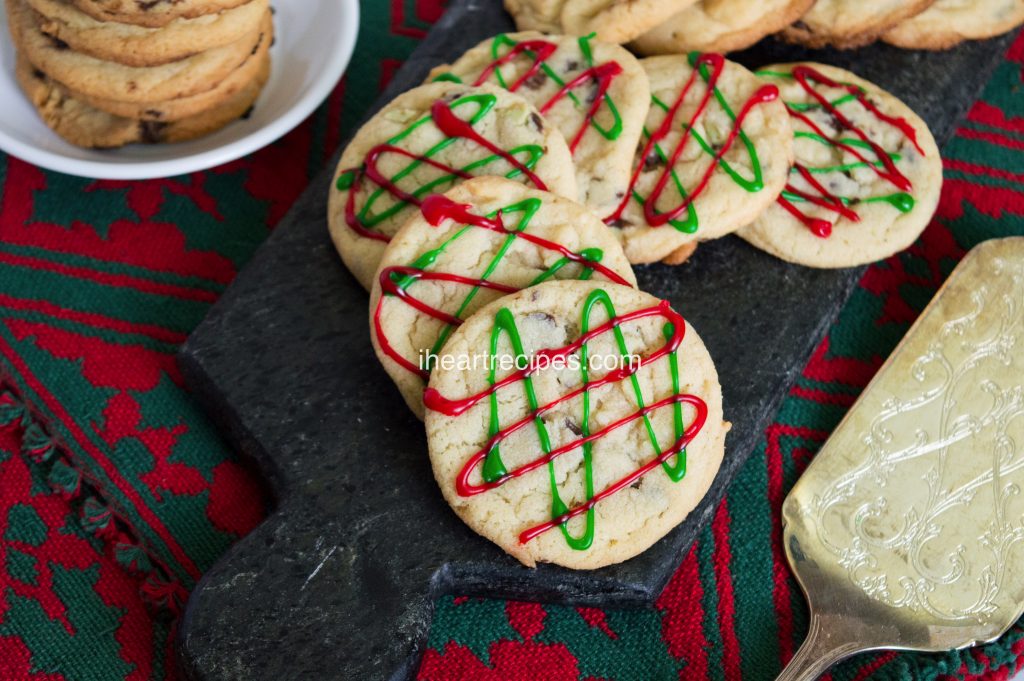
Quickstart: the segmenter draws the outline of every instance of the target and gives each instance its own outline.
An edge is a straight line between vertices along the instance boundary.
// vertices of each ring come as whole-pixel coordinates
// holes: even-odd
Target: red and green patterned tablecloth
[[[228,450],[182,387],[174,352],[273,227],[443,9],[443,0],[365,0],[359,47],[348,76],[313,116],[284,139],[242,160],[202,173],[151,182],[89,181],[43,171],[10,156],[0,158],[0,680],[174,679],[173,631],[181,605],[198,578],[232,542],[253,528],[266,513],[265,495],[257,478]],[[460,598],[440,602],[421,672],[422,679],[772,679],[807,631],[806,608],[781,554],[779,508],[788,489],[965,250],[984,239],[1024,232],[1024,42],[1021,38],[1009,53],[945,150],[946,186],[936,221],[912,249],[870,269],[826,341],[822,344],[697,544],[651,612],[624,612]],[[832,672],[833,679],[1005,679],[1024,664],[1024,629],[1019,624],[998,643],[963,653],[940,655],[883,654],[856,658]]]

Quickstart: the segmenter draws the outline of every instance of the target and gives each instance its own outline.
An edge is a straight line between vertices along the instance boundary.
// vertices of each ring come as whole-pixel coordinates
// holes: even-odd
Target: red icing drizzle
[[[559,448],[540,460],[544,464],[558,455],[601,437],[620,427],[636,420],[658,409],[677,403],[688,403],[696,409],[696,416],[682,438],[657,457],[586,501],[555,518],[521,532],[519,536],[520,543],[525,543],[542,534],[563,524],[569,520],[585,513],[601,501],[617,493],[683,450],[702,428],[707,419],[707,405],[699,398],[689,394],[669,397],[617,421],[587,437]],[[518,469],[508,475],[518,476],[523,469]]]
[[[828,135],[808,116],[788,105],[789,115],[803,123],[830,144],[850,154],[876,172],[878,176],[904,192],[913,189],[910,180],[898,170],[894,162],[883,148],[868,137],[864,131],[855,125],[827,98],[815,89],[811,81],[825,86],[845,90],[878,119],[899,129],[913,144],[920,153],[925,154],[918,142],[916,131],[905,119],[890,116],[880,111],[857,86],[836,82],[809,66],[801,65],[793,69],[792,76],[812,98],[840,124],[867,144],[882,165],[881,169],[856,148]],[[796,171],[821,195],[815,196],[787,184],[785,191],[798,196],[814,205],[828,209],[854,222],[860,222],[860,215],[846,206],[839,197],[833,194],[813,177],[812,173],[803,165],[795,164]],[[812,218],[804,213],[785,197],[779,197],[779,204],[818,236],[824,238],[831,235],[833,223],[827,220]]]
[[[651,226],[662,226],[681,216],[706,188],[721,160],[738,138],[744,121],[755,106],[776,100],[780,93],[775,85],[765,85],[759,88],[738,113],[732,130],[699,182],[678,207],[663,213],[656,212],[656,204],[671,180],[674,167],[680,159],[691,136],[691,131],[705,111],[711,99],[725,65],[725,58],[719,54],[708,53],[699,56],[685,85],[659,127],[649,138],[640,157],[628,190],[614,213],[605,219],[605,223],[612,224],[620,221],[633,196],[635,188],[643,172],[646,159],[654,153],[657,146],[673,131],[675,119],[695,84],[702,66],[709,66],[710,72],[706,89],[692,118],[684,127],[683,135],[670,156],[651,194],[644,202],[644,213],[647,224]]]
[[[562,99],[575,89],[591,81],[597,81],[598,88],[584,121],[569,143],[570,149],[574,154],[588,127],[602,105],[613,80],[623,72],[621,65],[613,61],[589,68],[564,85],[539,109],[542,114],[546,114]],[[525,53],[532,53],[534,60],[528,69],[516,80],[507,87],[508,91],[516,92],[525,84],[538,75],[542,67],[557,49],[557,45],[543,40],[532,40],[518,43],[507,53],[490,64],[482,73],[475,83],[478,87],[485,82],[502,66],[510,63]]]
[[[422,281],[441,281],[494,290],[507,294],[518,292],[520,288],[486,280],[447,272],[432,272],[405,266],[394,266],[381,269],[379,276],[382,293],[375,310],[373,320],[378,341],[385,354],[407,370],[425,379],[429,378],[429,372],[403,356],[390,343],[384,331],[381,318],[385,297],[389,295],[396,297],[420,312],[447,324],[458,326],[462,324],[463,320],[412,296],[405,287],[400,286],[392,275],[396,274]],[[591,269],[615,283],[632,287],[631,283],[606,266],[587,259],[558,243],[524,231],[513,231],[506,228],[500,213],[494,219],[472,213],[469,205],[457,203],[442,195],[431,195],[425,199],[420,207],[422,214],[429,224],[436,227],[450,219],[462,224],[490,230],[503,235],[515,234],[516,238],[522,239],[544,250],[557,253],[565,258]]]
[[[907,183],[905,189],[910,189],[910,183],[899,172],[883,150],[867,137],[865,133],[855,126],[822,95],[809,85],[808,80],[813,80],[823,85],[844,90],[858,99],[860,103],[880,120],[896,127],[914,144],[919,153],[924,154],[923,149],[919,146],[915,129],[904,119],[887,115],[880,111],[856,85],[840,84],[808,66],[802,65],[793,69],[792,74],[799,84],[827,110],[834,114],[844,125],[872,147],[884,162],[888,161],[886,168],[895,176],[901,177]]]
[[[448,103],[442,100],[438,100],[431,106],[431,115],[436,126],[448,137],[467,139],[476,143],[503,159],[529,179],[532,184],[538,189],[546,191],[547,187],[543,181],[525,165],[510,154],[482,136],[467,122],[455,115]]]
[[[346,221],[351,229],[366,238],[387,242],[391,240],[387,235],[371,230],[364,226],[358,216],[356,207],[357,187],[361,177],[365,177],[382,188],[397,199],[417,206],[422,203],[416,196],[401,189],[379,171],[377,161],[383,155],[389,153],[397,154],[421,162],[448,173],[454,174],[463,179],[471,178],[470,174],[423,156],[416,155],[402,148],[392,145],[383,144],[375,147],[367,154],[365,166],[358,172],[348,196],[345,209]]]
[[[382,290],[382,294],[374,313],[374,326],[378,341],[384,353],[409,372],[416,374],[427,381],[431,372],[406,358],[392,346],[386,334],[381,319],[381,314],[386,295],[394,295],[423,314],[455,326],[462,324],[462,320],[429,305],[414,297],[406,290],[398,286],[392,278],[393,274],[405,275],[419,280],[432,281],[445,281],[496,290],[506,294],[517,292],[518,288],[449,273],[425,271],[410,267],[389,267],[382,270],[379,277]]]
[[[399,188],[392,180],[381,173],[378,166],[379,158],[386,154],[397,154],[430,166],[463,179],[473,177],[469,173],[424,156],[415,154],[395,145],[385,143],[373,147],[367,154],[364,165],[358,169],[349,191],[345,208],[346,222],[350,228],[362,237],[390,243],[390,237],[367,227],[359,217],[356,203],[359,185],[364,177],[385,190],[398,201],[420,206],[422,201],[414,195]],[[431,106],[431,117],[434,124],[446,137],[467,139],[479,145],[504,160],[521,173],[538,189],[547,191],[547,185],[532,171],[512,155],[482,136],[467,122],[456,116],[448,102],[439,99]]]
[[[557,45],[543,40],[533,40],[518,43],[507,53],[490,64],[482,73],[474,84],[478,86],[484,83],[502,66],[510,63],[526,52],[533,52],[535,56],[534,62],[524,74],[507,88],[514,92],[532,78],[536,76],[544,64],[557,49]]]
[[[659,456],[613,484],[584,503],[549,521],[523,531],[518,538],[524,543],[586,512],[600,501],[620,491],[683,450],[701,430],[707,418],[708,409],[704,401],[693,395],[674,395],[649,405],[594,432],[555,449],[511,471],[494,481],[476,485],[469,481],[471,474],[481,466],[491,450],[511,435],[565,402],[581,396],[584,392],[629,379],[644,367],[665,357],[677,350],[685,334],[685,320],[669,306],[666,300],[657,305],[618,316],[591,330],[569,345],[559,348],[542,350],[536,354],[554,359],[563,358],[580,351],[583,345],[627,322],[653,316],[660,316],[672,325],[673,333],[664,346],[634,365],[610,372],[602,378],[594,380],[540,407],[514,423],[503,428],[469,459],[456,478],[456,491],[461,496],[467,497],[483,493],[547,464],[559,456],[594,441],[659,409],[678,403],[690,404],[697,411],[690,425],[676,442]],[[450,399],[443,396],[435,389],[429,387],[424,394],[424,402],[427,408],[449,416],[459,416],[500,389],[525,380],[533,370],[526,368],[515,372],[481,392],[462,399]]]
[[[859,222],[860,218],[859,214],[844,205],[840,199],[829,192],[804,165],[795,164],[796,171],[821,195],[817,196],[797,189],[791,185],[787,185],[786,190],[791,192],[811,203],[831,210],[855,222]],[[817,236],[825,238],[831,235],[832,223],[826,220],[811,218],[800,211],[786,197],[780,196],[779,201],[784,208],[807,226]]]
[[[494,219],[472,213],[470,205],[457,203],[442,195],[432,195],[425,200],[421,209],[428,222],[434,226],[440,226],[445,220],[450,219],[464,225],[470,225],[506,235],[511,234],[542,249],[554,252],[576,263],[584,265],[617,284],[632,287],[630,283],[610,268],[597,262],[592,261],[558,243],[525,231],[511,231],[506,228],[500,212]],[[472,280],[481,283],[489,283],[482,280]]]

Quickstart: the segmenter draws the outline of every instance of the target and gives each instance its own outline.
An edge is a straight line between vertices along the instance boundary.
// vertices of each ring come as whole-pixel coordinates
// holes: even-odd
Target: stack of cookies
[[[963,41],[990,38],[1009,31],[1024,23],[1024,2],[1016,0],[509,0],[504,2],[520,29],[583,35],[593,32],[600,40],[631,44],[641,55],[683,53],[693,50],[723,52],[745,49],[769,34],[779,33],[783,39],[815,48],[830,46],[843,49],[860,47],[879,40],[908,49],[947,49]]]
[[[273,23],[268,0],[159,0],[140,2],[133,0],[6,0],[7,19],[17,53],[17,80],[47,125],[70,143],[88,148],[111,148],[133,143],[170,143],[207,135],[248,114],[269,76]]]
[[[707,491],[722,459],[725,434],[721,390],[713,362],[694,329],[666,303],[638,290],[633,265],[686,262],[698,244],[734,234],[777,257],[812,267],[846,267],[880,259],[909,246],[933,218],[942,185],[942,161],[928,126],[899,99],[848,71],[812,62],[767,65],[753,72],[715,52],[637,58],[621,45],[594,38],[526,31],[495,36],[431,73],[428,82],[397,97],[360,129],[343,153],[328,198],[330,236],[346,266],[370,293],[370,334],[377,357],[413,412],[425,420],[432,468],[444,497],[466,523],[528,566],[544,561],[585,570],[624,560],[647,548],[685,518]],[[617,24],[640,17],[662,5],[637,0],[618,5]],[[599,13],[572,18],[583,31],[602,27]]]

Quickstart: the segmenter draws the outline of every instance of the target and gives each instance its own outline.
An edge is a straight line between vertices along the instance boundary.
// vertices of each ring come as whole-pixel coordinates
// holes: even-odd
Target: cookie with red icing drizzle
[[[796,159],[787,185],[778,202],[738,235],[756,246],[790,262],[824,268],[856,266],[884,258],[908,247],[929,223],[937,207],[942,184],[942,163],[936,143],[926,124],[898,98],[845,70],[814,63],[771,65],[758,72],[761,77],[777,86],[792,118]]]
[[[514,93],[487,85],[474,87],[448,82],[438,82],[415,88],[393,100],[359,130],[342,155],[329,193],[328,218],[331,236],[345,264],[363,286],[369,289],[387,243],[408,219],[416,214],[425,197],[447,190],[474,176],[501,176],[576,200],[577,192],[574,168],[567,144],[559,131],[544,121],[533,105]]]
[[[452,64],[435,68],[430,75],[430,80],[447,80],[472,84],[489,83],[515,92],[534,104],[545,118],[562,132],[573,154],[581,202],[603,216],[612,210],[628,185],[632,161],[649,107],[650,93],[647,75],[635,57],[618,45],[599,41],[590,36],[578,37],[524,32],[497,35],[467,52]]]
[[[614,210],[602,217],[618,234],[631,263],[656,262],[695,242],[719,238],[751,222],[776,199],[785,184],[792,157],[792,134],[788,117],[775,85],[763,82],[745,68],[717,54],[692,54],[688,56],[665,56],[640,60],[651,83],[652,104],[635,157],[629,188]]]
[[[431,358],[436,357],[454,331],[478,309],[500,297],[549,280],[575,279],[611,282],[636,287],[636,279],[619,243],[595,215],[577,203],[502,178],[490,177],[471,179],[447,193],[427,198],[421,208],[421,214],[408,222],[387,247],[370,296],[370,334],[378,357],[414,412],[422,419],[424,411],[422,397],[432,365]]]
[[[619,562],[641,553],[681,522],[705,495],[721,463],[728,424],[723,421],[721,391],[715,367],[694,329],[665,302],[629,287],[593,281],[547,282],[497,300],[481,309],[455,331],[443,350],[424,397],[429,451],[435,476],[451,508],[473,529],[528,566],[544,561],[579,569],[591,569]]]

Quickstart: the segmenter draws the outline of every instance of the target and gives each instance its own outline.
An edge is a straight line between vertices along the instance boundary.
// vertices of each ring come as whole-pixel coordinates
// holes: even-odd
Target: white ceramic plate
[[[0,149],[31,163],[63,173],[102,179],[146,179],[192,172],[231,161],[267,145],[297,126],[327,97],[348,66],[356,43],[359,20],[358,0],[274,0],[276,41],[271,50],[273,63],[271,76],[249,119],[237,121],[212,135],[188,142],[165,145],[133,145],[115,150],[93,150],[78,148],[63,141],[44,124],[18,86],[14,74],[15,57],[4,14],[0,11]]]

